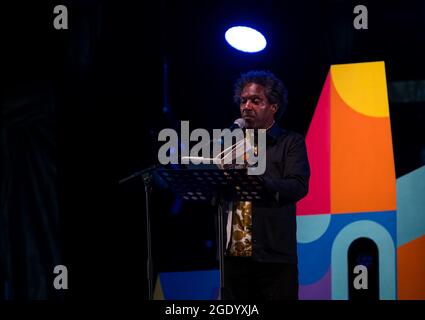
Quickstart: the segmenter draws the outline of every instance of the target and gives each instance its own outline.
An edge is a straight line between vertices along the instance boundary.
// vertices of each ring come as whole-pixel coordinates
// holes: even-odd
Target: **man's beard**
[[[255,114],[254,114],[250,112],[244,112],[242,115],[243,119],[244,119],[246,124],[246,128],[255,128],[256,119]]]

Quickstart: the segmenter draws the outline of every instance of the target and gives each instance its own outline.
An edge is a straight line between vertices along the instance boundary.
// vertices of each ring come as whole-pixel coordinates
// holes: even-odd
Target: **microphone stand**
[[[151,233],[151,224],[150,201],[150,196],[152,188],[152,175],[155,170],[161,166],[155,165],[142,170],[137,172],[127,177],[120,180],[118,184],[122,184],[128,181],[141,176],[143,180],[145,192],[146,216],[146,231],[147,253],[147,269],[148,291],[148,300],[153,300],[153,267]]]

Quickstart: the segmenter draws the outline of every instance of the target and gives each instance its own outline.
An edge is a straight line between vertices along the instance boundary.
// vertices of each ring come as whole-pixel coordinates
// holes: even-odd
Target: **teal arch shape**
[[[363,237],[369,238],[376,243],[379,253],[379,278],[380,300],[396,300],[396,255],[394,242],[389,232],[381,225],[375,222],[367,220],[362,220],[351,223],[341,230],[334,240],[331,251],[331,266],[332,272],[331,277],[332,295],[332,299],[337,300],[348,300],[348,286],[347,259],[348,249],[351,243],[358,238]]]
[[[331,214],[316,214],[312,215],[300,215],[296,217],[297,223],[297,243],[310,243],[318,239],[325,234],[329,227],[331,219]]]

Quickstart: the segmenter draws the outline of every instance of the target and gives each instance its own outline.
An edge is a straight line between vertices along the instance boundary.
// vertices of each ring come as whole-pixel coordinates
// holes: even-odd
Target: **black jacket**
[[[261,177],[268,192],[273,200],[260,204],[254,203],[252,214],[252,227],[253,259],[257,261],[266,262],[297,263],[296,218],[296,208],[295,203],[301,199],[307,194],[310,174],[310,170],[304,137],[297,133],[280,128],[276,124],[267,131],[266,166],[265,173]],[[227,222],[227,217],[223,220]]]

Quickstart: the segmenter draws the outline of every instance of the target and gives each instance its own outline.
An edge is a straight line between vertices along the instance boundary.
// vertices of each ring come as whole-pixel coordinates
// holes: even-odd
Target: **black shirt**
[[[296,208],[295,204],[307,194],[310,174],[310,170],[304,137],[297,133],[283,129],[274,124],[267,132],[266,163],[266,171],[261,177],[268,192],[271,200],[267,203],[254,203],[252,211],[252,239],[253,247],[252,258],[257,261],[266,262],[297,263],[296,216]]]

